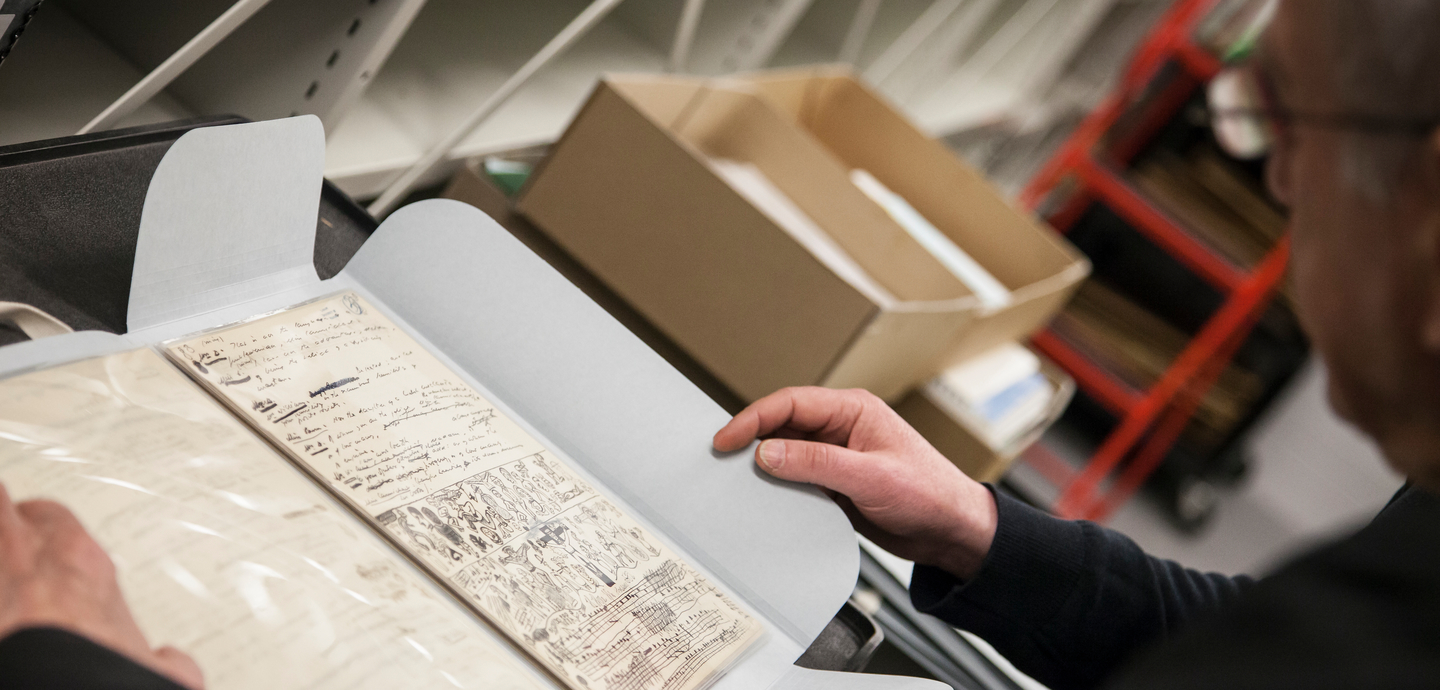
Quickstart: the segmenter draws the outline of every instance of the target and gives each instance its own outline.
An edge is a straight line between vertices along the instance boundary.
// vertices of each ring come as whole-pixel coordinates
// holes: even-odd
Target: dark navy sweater
[[[1055,690],[1106,687],[1141,688],[1257,688],[1440,687],[1440,499],[1406,485],[1368,527],[1343,540],[1310,553],[1261,580],[1199,572],[1147,555],[1126,536],[1091,523],[1057,519],[996,491],[999,522],[993,546],[977,576],[964,583],[936,568],[916,566],[910,592],[915,607],[986,639],[1019,668]]]

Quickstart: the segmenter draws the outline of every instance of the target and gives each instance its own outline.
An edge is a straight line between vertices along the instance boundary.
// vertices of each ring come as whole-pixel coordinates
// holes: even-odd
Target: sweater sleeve
[[[30,690],[185,690],[183,687],[118,653],[79,635],[57,628],[39,627],[20,630],[0,639],[0,687]]]
[[[965,583],[936,568],[916,566],[911,585],[911,601],[917,609],[984,638],[1021,670],[1055,690],[1094,688],[1133,653],[1168,637],[1193,617],[1235,600],[1255,583],[1249,578],[1202,573],[1147,555],[1127,537],[1089,522],[1060,520],[990,488],[996,499],[999,517],[996,536],[978,574]]]

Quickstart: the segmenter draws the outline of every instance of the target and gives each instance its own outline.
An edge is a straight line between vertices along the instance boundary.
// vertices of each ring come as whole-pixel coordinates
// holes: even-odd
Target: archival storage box
[[[1012,208],[985,179],[839,67],[713,79],[660,75],[617,75],[602,80],[555,147],[521,191],[517,208],[741,397],[750,400],[788,385],[863,387],[892,402],[949,363],[1035,331],[1063,305],[1090,267],[1081,254],[1041,222]],[[1011,301],[1005,307],[985,309],[964,283],[850,180],[852,170],[863,169],[899,195],[1010,290]],[[746,191],[726,172],[741,165],[757,183]],[[807,240],[796,233],[796,218],[824,232]]]
[[[993,482],[1004,476],[1020,453],[1037,441],[1061,415],[1073,397],[1076,387],[1074,380],[1053,362],[1038,354],[1041,372],[1050,388],[1044,404],[1022,431],[999,447],[986,439],[984,434],[976,429],[974,417],[966,414],[939,376],[911,391],[894,407],[898,414],[948,459],[968,476],[978,481]]]

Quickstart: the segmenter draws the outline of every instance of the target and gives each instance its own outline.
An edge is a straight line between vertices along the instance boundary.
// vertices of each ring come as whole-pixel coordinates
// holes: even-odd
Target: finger
[[[828,443],[798,440],[769,439],[762,442],[756,452],[756,459],[761,468],[773,476],[782,479],[813,484],[852,497],[864,494],[867,487],[873,484],[871,475],[876,474],[875,464],[862,453]]]
[[[204,686],[203,674],[198,664],[187,654],[171,646],[167,645],[155,650],[155,655],[161,666],[161,671],[166,675],[192,690],[202,690]]]
[[[38,499],[25,501],[16,505],[17,511],[22,518],[32,526],[46,535],[51,535],[70,530],[78,530],[83,531],[83,527],[71,511],[63,505],[51,500]]]
[[[744,447],[757,438],[787,427],[828,437],[827,440],[843,442],[863,410],[862,392],[841,391],[818,387],[798,387],[783,389],[757,400],[739,413],[716,434],[713,441],[715,448],[722,451],[733,451]]]
[[[41,553],[48,559],[74,569],[99,582],[114,582],[114,563],[70,510],[60,503],[48,500],[31,500],[19,504],[17,508],[24,519],[30,523],[46,544]]]
[[[19,530],[23,529],[24,525],[22,518],[3,483],[0,483],[0,538],[8,542],[17,535]]]

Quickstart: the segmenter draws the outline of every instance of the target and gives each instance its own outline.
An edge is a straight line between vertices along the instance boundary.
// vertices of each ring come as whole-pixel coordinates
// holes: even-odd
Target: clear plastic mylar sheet
[[[221,407],[152,350],[141,349],[0,379],[0,478],[16,500],[41,497],[59,500],[70,508],[114,560],[121,588],[151,645],[172,644],[192,655],[203,669],[209,688],[482,688],[499,690],[548,687],[515,653]]]

